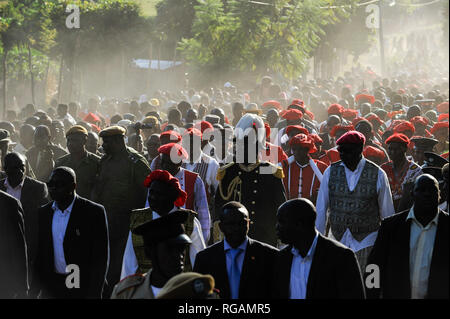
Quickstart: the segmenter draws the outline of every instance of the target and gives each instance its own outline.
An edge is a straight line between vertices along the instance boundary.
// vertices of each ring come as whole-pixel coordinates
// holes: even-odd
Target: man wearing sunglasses
[[[362,271],[364,273],[368,255],[373,247],[381,220],[394,214],[394,208],[388,179],[386,173],[377,165],[362,156],[365,138],[362,133],[355,131],[349,131],[340,137],[337,141],[338,150],[340,155],[341,161],[334,163],[325,170],[319,191],[317,202],[317,212],[316,227],[321,234],[326,234],[327,222],[330,229],[330,237],[339,241],[354,251]]]

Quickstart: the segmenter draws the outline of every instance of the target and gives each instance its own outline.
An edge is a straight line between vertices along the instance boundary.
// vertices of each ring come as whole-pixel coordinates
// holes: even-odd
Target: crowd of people
[[[449,241],[448,230],[449,83],[447,79],[416,75],[382,78],[370,71],[362,74],[347,73],[334,79],[308,81],[300,77],[286,85],[267,75],[250,91],[228,83],[219,88],[160,91],[128,99],[91,97],[84,105],[74,101],[66,104],[52,100],[48,106],[27,105],[19,109],[9,109],[0,124],[1,169],[0,176],[0,298],[107,298],[120,299],[163,298],[280,299],[449,298]]]

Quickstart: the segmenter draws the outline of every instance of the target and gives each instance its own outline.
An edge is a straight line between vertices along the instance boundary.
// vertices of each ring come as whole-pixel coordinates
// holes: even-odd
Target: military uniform
[[[286,201],[286,196],[282,180],[284,176],[282,168],[274,165],[268,162],[261,161],[247,166],[242,164],[232,163],[220,167],[216,178],[220,181],[215,201],[214,232],[214,242],[221,240],[220,233],[218,227],[219,212],[224,204],[230,201],[237,201],[241,203],[248,209],[250,216],[250,222],[249,237],[275,246],[277,243],[277,238],[275,229],[276,219],[276,214],[279,206]],[[265,171],[260,171],[263,167]]]
[[[145,206],[147,188],[144,187],[143,182],[150,172],[148,163],[144,157],[132,149],[127,147],[126,151],[113,157],[109,155],[104,155],[100,161],[100,168],[97,180],[92,195],[92,200],[103,205],[105,207],[107,215],[110,239],[110,264],[108,280],[109,284],[113,284],[119,281],[120,277],[121,262],[123,257],[129,229],[130,221],[130,210]]]
[[[144,241],[142,236],[136,235],[132,233],[132,239],[134,251],[138,262],[138,268],[137,273],[146,273],[151,267],[151,260],[146,257],[144,249]],[[133,229],[149,221],[153,220],[153,214],[151,208],[147,207],[147,208],[132,210],[130,218],[130,228]],[[194,228],[194,218],[198,215],[193,211],[180,208],[179,210],[188,211],[189,213],[188,218],[184,224],[186,234],[190,237],[192,233]],[[185,258],[185,262],[184,273],[192,270],[192,266],[189,257],[189,248],[188,246]]]
[[[75,161],[71,154],[66,155],[56,160],[55,167],[64,166],[72,168],[76,174],[76,192],[82,197],[89,199],[91,199],[92,195],[92,190],[94,187],[100,166],[100,157],[88,151],[86,157],[80,161]]]
[[[153,292],[150,284],[151,268],[147,273],[143,274],[137,274],[129,276],[125,278],[115,285],[110,299],[157,299]]]

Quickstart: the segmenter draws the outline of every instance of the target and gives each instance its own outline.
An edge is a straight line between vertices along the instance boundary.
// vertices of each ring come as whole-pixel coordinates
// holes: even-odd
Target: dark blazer
[[[270,245],[249,238],[244,258],[239,289],[239,299],[245,299],[266,298],[270,297],[270,283],[269,279],[271,275],[275,257],[278,250]],[[199,252],[196,257],[193,271],[204,274],[209,274],[213,276],[215,280],[215,287],[219,290],[220,298],[225,299],[231,299],[230,290],[226,264],[226,255],[224,251],[224,242],[221,241]]]
[[[25,240],[23,218],[23,211],[19,201],[5,192],[0,191],[0,299],[4,298],[25,297],[28,288],[27,277],[27,261]]]
[[[30,267],[34,262],[37,250],[38,234],[38,208],[49,202],[47,188],[46,184],[31,178],[25,177],[22,189],[20,201],[23,208],[25,228],[25,236],[28,250],[28,256]],[[5,178],[0,181],[0,190],[5,191],[6,193]]]
[[[106,274],[109,262],[109,240],[105,208],[98,204],[76,195],[67,227],[63,244],[66,263],[78,265],[80,270],[80,289],[72,288],[70,294],[75,298],[101,298],[103,287],[105,283]],[[54,212],[52,208],[53,201],[39,209],[39,238],[34,279],[32,285],[32,292],[36,293],[41,290],[44,297],[55,297],[55,290],[53,285],[60,280],[54,270],[54,252],[53,247],[52,224]]]
[[[306,299],[364,299],[365,296],[361,273],[356,257],[353,251],[347,247],[332,239],[326,238],[319,234],[318,240],[312,262],[307,285]],[[289,299],[290,291],[290,278],[293,255],[291,252],[292,246],[290,245],[279,251],[274,268],[272,287],[272,298],[277,299]]]
[[[406,220],[410,210],[406,210],[383,220],[374,246],[368,259],[368,264],[375,264],[379,266],[380,272],[380,289],[367,289],[368,298],[384,298],[407,299],[411,299],[410,269],[409,265],[410,255],[410,240],[411,220]],[[428,293],[427,298],[433,299],[442,298],[449,299],[449,214],[439,210],[438,222],[431,263],[428,285]]]

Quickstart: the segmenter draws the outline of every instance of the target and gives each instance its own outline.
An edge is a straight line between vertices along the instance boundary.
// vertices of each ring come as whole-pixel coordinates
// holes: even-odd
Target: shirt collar
[[[4,184],[6,188],[15,189],[23,188],[25,178],[23,178],[20,184],[19,184],[14,188],[9,184],[8,179],[9,178],[5,178],[5,180]]]
[[[412,220],[423,227],[424,228],[431,227],[432,224],[438,225],[439,211],[437,212],[435,217],[429,222],[429,224],[424,227],[423,226],[420,222],[416,219],[414,211],[414,204],[409,211],[408,215],[406,219],[407,220]]]
[[[56,201],[54,201],[52,205],[52,209],[56,212],[58,210],[59,210],[63,213],[66,212],[70,213],[72,209],[77,196],[75,195],[70,205],[63,211],[61,211],[58,207]]]
[[[242,249],[240,250],[245,251],[247,246],[248,241],[248,237],[247,235],[244,241],[243,241],[241,245],[240,245],[235,249]],[[224,251],[227,251],[233,249],[226,240],[225,238],[224,240]]]
[[[312,257],[314,254],[318,239],[318,232],[315,228],[315,236],[310,248],[307,254],[304,258],[300,255],[300,254],[297,248],[293,247],[292,246],[291,251],[294,256],[298,256],[303,258],[304,259],[308,258],[312,258]]]

